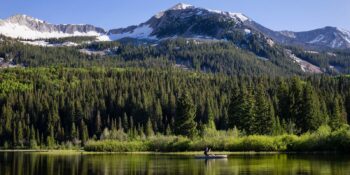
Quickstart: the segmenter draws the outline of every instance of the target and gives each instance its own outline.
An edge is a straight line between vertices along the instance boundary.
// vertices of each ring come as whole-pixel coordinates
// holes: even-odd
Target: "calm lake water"
[[[0,152],[0,175],[21,175],[26,174],[35,175],[39,175],[43,174],[48,175],[60,174],[64,175],[77,174],[187,174],[211,174],[215,175],[224,174],[257,174],[261,175],[268,174],[319,174],[350,175],[350,156],[342,155],[288,155],[284,154],[256,155],[230,155],[227,160],[196,160],[190,155],[165,155],[143,154],[88,154],[44,153],[22,152]]]

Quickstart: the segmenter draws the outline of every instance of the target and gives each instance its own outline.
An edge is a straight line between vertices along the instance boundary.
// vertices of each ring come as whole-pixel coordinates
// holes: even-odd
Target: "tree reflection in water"
[[[248,155],[240,154],[230,155],[228,159],[208,160],[196,160],[193,156],[187,155],[139,154],[90,154],[70,153],[66,154],[23,152],[0,152],[0,175],[20,175],[27,174],[31,175],[52,174],[62,174],[66,175],[73,174],[209,174],[289,174],[349,174],[350,170],[350,157],[339,155],[290,155],[284,154]]]

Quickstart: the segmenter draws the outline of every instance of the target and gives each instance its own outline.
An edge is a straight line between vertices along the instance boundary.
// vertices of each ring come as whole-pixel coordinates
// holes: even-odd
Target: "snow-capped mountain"
[[[271,38],[275,41],[283,45],[293,45],[302,46],[306,48],[319,49],[325,49],[329,48],[334,49],[350,49],[350,32],[346,30],[333,27],[326,27],[309,31],[300,32],[286,31],[274,31],[263,26],[252,20],[249,20],[244,24],[258,31]]]
[[[100,36],[106,33],[102,28],[95,27],[91,25],[76,25],[70,24],[62,25],[64,24],[57,25],[51,24],[46,22],[29,16],[23,15],[16,15],[8,18],[4,20],[0,20],[0,34],[10,37],[14,38],[29,39],[37,39],[54,38],[58,38],[76,36]]]
[[[224,39],[229,34],[245,33],[246,34],[263,34],[265,37],[264,41],[272,43],[269,39],[270,38],[276,42],[285,45],[295,45],[320,49],[326,48],[343,49],[350,48],[350,32],[333,27],[327,27],[310,31],[303,32],[281,31],[274,31],[258,23],[241,13],[236,13],[205,9],[186,4],[180,3],[171,8],[160,12],[147,21],[137,26],[131,26],[126,28],[110,30],[109,35],[112,40],[124,38],[149,39],[155,40],[173,37],[201,38],[206,39]]]
[[[114,29],[107,31],[101,28],[90,25],[84,25],[62,24],[54,25],[38,19],[24,15],[16,15],[0,21],[0,34],[13,38],[30,39],[35,39],[58,38],[76,36],[97,36],[97,40],[117,40],[125,38],[143,39],[159,41],[169,38],[180,37],[201,39],[230,40],[243,47],[247,47],[250,42],[261,42],[272,46],[276,42],[283,45],[295,45],[318,49],[330,48],[339,49],[350,49],[350,32],[348,31],[333,27],[327,27],[310,31],[303,32],[281,31],[274,31],[258,23],[241,13],[236,13],[213,10],[196,7],[188,4],[180,3],[172,7],[156,14],[147,21],[138,25],[131,26],[124,28]]]
[[[319,29],[303,32],[279,32],[284,36],[281,41],[281,38],[274,38],[282,43],[287,44],[297,44],[306,46],[317,47],[324,47],[340,49],[345,49],[350,48],[350,32],[343,29],[341,29],[334,27],[326,27],[324,28]]]
[[[111,39],[119,39],[127,37],[141,39],[160,39],[179,36],[183,37],[206,38],[211,38],[222,39],[224,35],[228,32],[239,29],[242,31],[251,31],[243,26],[244,22],[250,20],[248,17],[240,13],[235,13],[204,9],[205,8],[198,8],[191,5],[180,3],[171,8],[160,12],[144,23],[137,26],[132,26],[127,28],[110,30],[108,34],[110,35]]]

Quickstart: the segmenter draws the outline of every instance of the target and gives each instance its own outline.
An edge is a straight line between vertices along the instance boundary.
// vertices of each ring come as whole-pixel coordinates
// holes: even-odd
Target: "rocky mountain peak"
[[[14,38],[31,39],[57,38],[76,36],[99,36],[105,34],[105,31],[101,28],[96,27],[91,25],[80,25],[70,24],[66,25],[60,24],[59,25],[51,24],[33,17],[21,14],[17,14],[8,18],[4,20],[0,20],[0,34]]]
[[[183,10],[192,8],[196,8],[192,5],[183,3],[179,3],[169,9],[167,10]]]
[[[17,14],[15,15],[10,17],[5,20],[5,21],[15,23],[22,24],[24,22],[28,22],[26,23],[30,22],[43,23],[45,23],[45,21],[40,20],[36,18],[22,14]]]

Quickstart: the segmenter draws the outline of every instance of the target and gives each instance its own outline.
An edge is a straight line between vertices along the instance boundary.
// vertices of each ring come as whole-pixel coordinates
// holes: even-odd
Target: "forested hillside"
[[[68,141],[78,144],[84,144],[89,138],[104,139],[106,130],[114,133],[108,136],[114,138],[128,137],[129,139],[159,134],[169,135],[174,134],[194,137],[202,134],[206,128],[221,130],[236,129],[248,135],[255,134],[277,135],[285,133],[299,134],[316,130],[322,125],[328,125],[333,129],[338,129],[349,122],[350,106],[350,79],[346,77],[334,77],[322,76],[279,78],[264,76],[229,76],[221,74],[206,74],[175,69],[161,70],[151,70],[135,68],[75,68],[16,68],[0,70],[0,146],[13,147],[61,144]]]
[[[7,38],[0,46],[0,56],[8,60],[12,60],[13,64],[29,67],[49,66],[80,67],[100,66],[107,67],[143,67],[160,68],[178,66],[188,69],[217,73],[251,75],[289,75],[302,74],[300,68],[284,55],[274,55],[273,51],[268,58],[263,58],[245,50],[238,48],[233,44],[229,42],[218,42],[198,41],[181,39],[165,41],[158,44],[146,44],[139,45],[115,42],[101,42],[86,44],[76,47],[42,47],[27,45]],[[88,54],[81,51],[83,49],[90,53]]]

